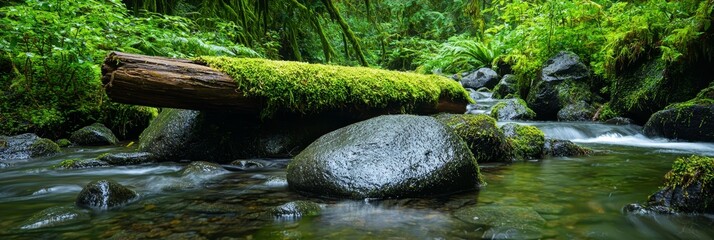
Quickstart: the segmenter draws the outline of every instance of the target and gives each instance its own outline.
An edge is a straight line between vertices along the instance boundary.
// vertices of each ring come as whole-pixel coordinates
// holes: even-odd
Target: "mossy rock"
[[[112,180],[99,180],[88,183],[77,196],[76,203],[77,207],[100,210],[107,210],[121,207],[138,199],[139,195],[134,191]]]
[[[94,124],[84,127],[76,131],[71,134],[70,139],[74,144],[85,146],[96,146],[113,145],[117,144],[118,140],[109,128],[100,123],[94,123]]]
[[[228,172],[222,166],[215,163],[206,162],[202,161],[193,162],[181,169],[180,174],[185,177],[193,177],[210,176],[222,174]]]
[[[322,208],[319,204],[313,202],[307,201],[292,201],[279,206],[275,207],[270,210],[270,214],[274,217],[280,219],[295,220],[304,217],[310,217],[319,216],[321,212]]]
[[[502,126],[501,128],[505,136],[508,140],[513,149],[513,154],[516,159],[523,160],[542,159],[545,140],[545,134],[539,129],[537,127],[512,123],[509,123]]]
[[[593,116],[595,115],[596,109],[591,105],[584,101],[580,101],[578,102],[569,104],[562,108],[557,114],[558,121],[592,121]]]
[[[136,165],[150,163],[154,162],[154,158],[153,154],[146,152],[132,152],[128,153],[114,153],[104,154],[97,157],[100,160],[112,165],[120,166],[131,165]]]
[[[467,145],[479,163],[488,162],[511,162],[511,148],[500,129],[496,125],[496,120],[484,114],[440,114],[433,116],[438,120],[451,128]]]
[[[58,139],[56,142],[59,147],[62,148],[68,147],[72,145],[72,142],[69,140],[64,138],[62,139]]]
[[[657,112],[648,120],[644,127],[644,134],[651,137],[661,137],[691,141],[703,141],[714,142],[714,99],[708,97],[714,90],[714,87],[703,89],[694,99],[682,103],[672,104],[665,109]]]
[[[567,140],[555,139],[546,139],[543,150],[543,155],[555,157],[572,157],[585,156],[591,154],[593,150],[583,147],[579,146],[571,141]]]
[[[79,169],[92,168],[107,167],[111,165],[108,163],[97,159],[68,159],[50,167],[53,169]]]
[[[523,120],[531,120],[536,117],[536,113],[528,107],[525,101],[516,97],[515,99],[509,99],[495,104],[491,110],[491,116],[496,119],[500,121]]]
[[[273,61],[264,59],[217,57],[204,56],[195,60],[230,75],[237,82],[238,90],[247,96],[265,99],[267,103],[262,114],[265,117],[273,116],[274,113],[285,112],[307,114],[325,113],[338,110],[342,111],[394,113],[410,113],[424,106],[436,106],[440,100],[466,104],[471,102],[468,94],[459,83],[441,76],[390,71],[359,67],[347,67],[284,61]]]
[[[658,213],[714,213],[714,171],[714,158],[701,156],[690,156],[692,157],[679,158],[673,163],[672,170],[665,175],[665,182],[663,187],[649,198],[648,202],[643,207],[636,204],[626,207],[626,211],[639,213],[651,211]]]
[[[513,95],[518,93],[518,79],[516,75],[510,74],[506,74],[508,75],[504,75],[500,81],[494,88],[492,97],[495,99],[506,99],[508,95]]]
[[[528,105],[536,114],[538,120],[556,120],[559,111],[564,107],[568,105],[580,102],[591,102],[599,100],[601,99],[599,97],[591,92],[586,82],[583,82],[571,80],[566,80],[562,81],[539,81],[530,91],[527,100]]]
[[[17,160],[50,156],[60,152],[59,146],[50,139],[41,138],[34,134],[29,133],[12,136],[4,136],[0,135],[0,161]]]

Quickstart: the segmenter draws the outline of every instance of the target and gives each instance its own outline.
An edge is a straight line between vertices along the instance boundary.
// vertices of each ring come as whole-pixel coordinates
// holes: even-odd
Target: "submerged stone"
[[[112,180],[97,180],[86,185],[79,194],[76,200],[76,205],[80,207],[101,210],[107,210],[123,206],[137,199],[138,195],[136,192]]]
[[[23,230],[27,230],[36,229],[69,225],[84,221],[88,221],[90,217],[89,213],[73,206],[62,206],[58,207],[53,207],[42,210],[23,222],[19,228]]]
[[[476,161],[464,142],[448,127],[431,117],[404,115],[388,115],[374,118],[336,130],[321,137],[296,156],[289,164],[287,170],[287,178],[290,189],[306,194],[335,198],[396,198],[447,194],[462,191],[476,189],[482,182]]]
[[[307,201],[292,201],[276,207],[270,210],[270,214],[275,217],[279,219],[284,219],[289,220],[298,219],[303,217],[307,217],[316,216],[320,215],[322,208],[319,204],[313,202]]]
[[[511,148],[503,134],[497,126],[495,119],[483,114],[440,114],[435,116],[436,119],[453,129],[456,134],[465,142],[479,163],[488,162],[511,162]]]
[[[58,145],[49,139],[41,138],[34,134],[29,133],[12,136],[0,136],[0,161],[19,160],[48,156],[58,153],[60,149]]]
[[[543,237],[543,230],[546,222],[534,209],[523,207],[501,206],[475,206],[459,209],[453,214],[458,219],[470,224],[487,229],[481,237],[484,239],[539,239]]]
[[[96,159],[67,159],[57,164],[52,167],[54,169],[77,169],[92,168],[107,167],[111,165],[109,163]]]
[[[589,154],[593,151],[587,148],[581,147],[569,140],[553,139],[546,139],[543,150],[543,154],[548,156],[559,157],[571,157],[584,156]]]
[[[112,145],[117,144],[118,140],[109,128],[100,123],[94,123],[94,124],[84,127],[76,131],[71,134],[70,139],[73,143],[80,145],[87,146],[95,146]]]

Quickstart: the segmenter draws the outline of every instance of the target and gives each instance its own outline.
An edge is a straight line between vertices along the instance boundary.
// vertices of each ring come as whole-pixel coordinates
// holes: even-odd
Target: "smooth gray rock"
[[[107,210],[123,206],[138,199],[138,194],[134,191],[112,180],[97,180],[86,185],[79,194],[76,200],[76,205],[83,208],[88,208],[98,210]]]
[[[96,146],[113,145],[117,144],[118,140],[109,128],[100,123],[94,123],[94,124],[84,127],[72,133],[70,137],[70,141],[75,144],[83,146]]]

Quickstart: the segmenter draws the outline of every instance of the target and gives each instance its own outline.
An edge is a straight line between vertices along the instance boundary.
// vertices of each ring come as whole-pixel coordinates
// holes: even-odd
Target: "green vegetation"
[[[457,135],[464,141],[471,151],[476,159],[478,163],[489,162],[511,162],[511,149],[503,134],[497,126],[495,119],[484,114],[438,114],[435,117],[444,124],[452,128]]]
[[[701,183],[704,189],[710,189],[714,188],[713,183],[714,185],[714,158],[699,156],[692,156],[684,158],[679,158],[672,164],[672,170],[665,175],[665,187],[673,188],[678,187],[686,188],[696,182]]]
[[[375,108],[393,108],[402,113],[411,112],[421,106],[436,106],[441,98],[456,102],[467,103],[471,101],[467,93],[458,82],[436,75],[426,75],[388,71],[366,68],[334,66],[284,61],[274,61],[262,59],[246,58],[211,57],[204,56],[197,59],[232,76],[236,81],[238,88],[249,96],[259,97],[267,99],[267,105],[262,113],[265,118],[280,110],[301,113],[314,113],[328,111],[332,109]]]
[[[543,149],[545,142],[545,136],[543,132],[536,127],[532,126],[510,123],[503,126],[502,127],[504,133],[512,147],[513,147],[514,155],[517,159],[525,160],[538,159],[542,157],[543,153]]]

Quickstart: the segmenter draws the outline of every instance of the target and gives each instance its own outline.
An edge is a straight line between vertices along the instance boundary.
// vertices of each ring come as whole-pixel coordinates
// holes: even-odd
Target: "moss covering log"
[[[470,100],[467,93],[457,82],[438,76],[389,71],[359,67],[348,67],[246,58],[202,57],[192,60],[171,59],[113,52],[106,59],[102,68],[103,78],[107,93],[113,101],[132,104],[201,110],[216,110],[246,113],[261,113],[265,118],[279,112],[305,114],[336,112],[369,116],[392,113],[432,114],[439,112],[463,113]]]

